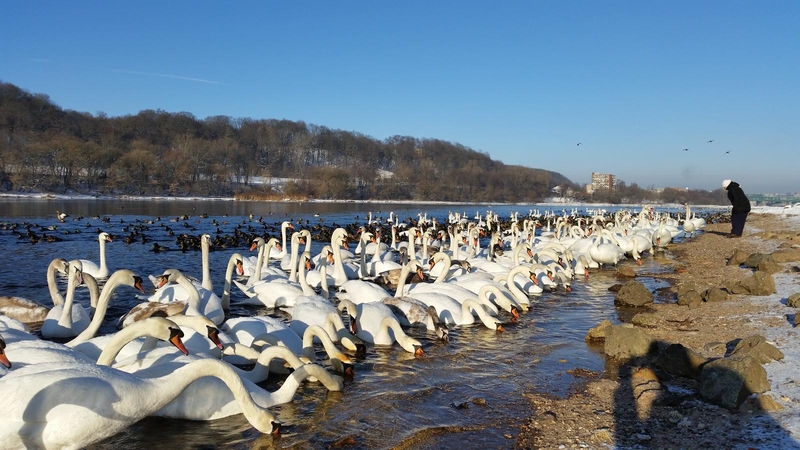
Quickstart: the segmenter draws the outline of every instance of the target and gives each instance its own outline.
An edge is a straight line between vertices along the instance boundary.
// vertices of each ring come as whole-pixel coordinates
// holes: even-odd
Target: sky
[[[590,183],[592,172],[612,173],[629,185],[715,190],[725,178],[737,181],[747,193],[800,192],[798,147],[800,110],[800,2],[794,1],[525,1],[348,1],[234,2],[141,0],[134,2],[45,1],[4,3],[0,13],[0,81],[14,84],[31,93],[44,93],[61,108],[120,117],[148,109],[191,113],[199,119],[220,115],[258,119],[285,119],[361,133],[380,140],[397,135],[446,140],[482,152],[503,163],[556,171],[579,184]]]

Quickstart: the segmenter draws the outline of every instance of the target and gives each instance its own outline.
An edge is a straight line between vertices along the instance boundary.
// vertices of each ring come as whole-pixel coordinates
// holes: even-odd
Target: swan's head
[[[207,337],[221,350],[223,349],[223,345],[219,337],[220,330],[215,327],[207,325]]]
[[[183,275],[178,269],[167,269],[163,274],[157,277],[158,281],[156,288],[160,288],[167,284],[171,282],[174,283],[178,281]]]
[[[132,286],[141,292],[141,293],[146,294],[146,292],[143,287],[142,284],[142,278],[137,275],[133,275],[133,284]]]
[[[99,234],[98,239],[99,242],[112,242],[112,239],[110,234],[106,232],[103,232]]]
[[[258,237],[253,240],[249,250],[252,251],[266,244],[263,238],[259,237]]]
[[[81,260],[73,260],[68,263],[67,271],[69,278],[68,279],[74,278],[78,286],[79,285],[83,284],[83,266]]]
[[[414,350],[414,354],[416,358],[423,358],[427,356],[423,349],[421,344],[417,341],[413,346]]]
[[[12,366],[11,362],[8,359],[5,353],[6,344],[4,340],[0,337],[0,364],[1,364],[5,367],[10,369]]]
[[[189,353],[182,341],[184,334],[182,330],[176,326],[174,327],[169,327],[169,336],[168,341],[173,345],[185,355],[188,355]]]

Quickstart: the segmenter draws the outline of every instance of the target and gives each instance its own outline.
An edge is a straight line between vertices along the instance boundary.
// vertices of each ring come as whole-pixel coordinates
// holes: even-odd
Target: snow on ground
[[[774,274],[777,293],[769,296],[751,297],[753,303],[762,307],[762,313],[752,319],[757,323],[764,323],[758,329],[764,337],[784,353],[783,361],[775,361],[764,365],[772,390],[768,393],[783,406],[783,410],[769,413],[771,417],[796,438],[785,442],[789,446],[783,448],[796,448],[800,435],[800,328],[795,328],[793,322],[796,309],[786,306],[786,300],[790,295],[800,292],[800,274],[796,272]],[[784,217],[793,224],[792,228],[796,231],[800,231],[800,203],[789,207],[754,207],[750,213],[773,214]],[[767,325],[771,318],[783,323],[779,326]]]

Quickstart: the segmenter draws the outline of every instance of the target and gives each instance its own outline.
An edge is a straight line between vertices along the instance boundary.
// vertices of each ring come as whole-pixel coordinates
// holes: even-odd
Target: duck
[[[51,308],[33,300],[21,297],[13,296],[0,296],[0,313],[16,319],[25,324],[34,324],[43,322],[47,316]],[[64,303],[64,298],[59,292],[56,280],[56,273],[67,274],[69,266],[68,261],[63,258],[55,258],[49,264],[47,270],[47,282],[50,295],[54,306],[57,306]]]

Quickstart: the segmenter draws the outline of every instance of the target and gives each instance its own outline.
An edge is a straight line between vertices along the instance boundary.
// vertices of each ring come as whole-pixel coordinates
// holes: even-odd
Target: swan
[[[340,300],[345,299],[349,300],[357,304],[369,302],[379,302],[383,299],[392,295],[384,289],[376,284],[371,282],[360,280],[348,280],[340,286],[339,291],[336,296]],[[419,262],[413,260],[406,264],[402,269],[399,279],[399,283],[395,295],[403,293],[405,282],[412,270],[421,268]]]
[[[152,317],[135,323],[125,329],[112,334],[97,337],[72,345],[71,349],[85,356],[90,360],[100,365],[111,366],[116,358],[126,358],[135,353],[152,349],[156,346],[159,341],[163,341],[172,345],[184,354],[189,354],[184,339],[185,335],[177,321],[181,316],[169,317],[171,318]],[[139,338],[143,338],[146,344],[139,344]],[[141,349],[134,350],[137,346]]]
[[[80,261],[82,265],[83,271],[91,275],[97,279],[106,279],[109,275],[109,270],[106,263],[106,257],[105,246],[106,242],[112,242],[111,236],[106,232],[102,232],[98,234],[98,239],[100,254],[100,262],[99,266],[95,263],[93,261],[82,259]]]
[[[12,372],[0,379],[0,408],[3,412],[3,419],[0,423],[0,439],[6,448],[80,449],[111,436],[165,407],[195,381],[204,377],[216,377],[223,381],[238,402],[246,418],[255,428],[264,433],[277,431],[279,426],[274,415],[268,410],[257,405],[249,393],[245,384],[232,368],[222,361],[201,358],[158,378],[143,378],[104,366],[79,365],[71,366],[55,363],[30,366]]]
[[[306,274],[306,281],[313,289],[327,288],[335,285],[335,280],[327,272],[327,265],[334,265],[333,256],[333,248],[329,245],[325,245],[322,249],[319,256],[311,259],[317,259],[316,263],[319,270],[308,270]],[[323,279],[325,284],[323,287]]]
[[[51,308],[29,299],[13,296],[0,296],[0,313],[18,320],[26,324],[40,323],[44,321]],[[50,295],[54,306],[60,305],[64,303],[64,299],[58,290],[56,279],[56,271],[66,275],[69,266],[67,261],[63,258],[55,258],[49,264],[47,270],[47,282]],[[88,275],[84,277],[88,280]]]
[[[290,229],[295,230],[294,226],[291,222],[287,221],[283,221],[281,225],[281,247],[277,248],[273,247],[267,255],[267,259],[282,260],[287,254],[287,230]]]
[[[426,356],[420,342],[410,337],[404,332],[397,319],[387,305],[379,302],[364,303],[357,305],[349,300],[343,299],[338,306],[339,311],[346,310],[351,317],[350,322],[353,333],[367,343],[384,346],[390,346],[396,341],[402,348],[418,357]]]
[[[262,237],[258,237],[253,240],[250,251],[258,249],[258,253],[256,257],[251,256],[243,260],[243,268],[244,272],[248,277],[247,283],[243,285],[237,282],[237,286],[244,290],[243,286],[249,286],[263,279],[275,279],[279,278],[288,279],[288,275],[280,269],[268,266],[269,261],[267,256],[276,246],[279,250],[282,247],[276,238],[271,238],[266,241]]]
[[[243,413],[243,407],[229,389],[225,389],[222,380],[215,378],[202,378],[189,386],[184,393],[159,410],[151,414],[156,416],[194,420],[213,420]],[[342,378],[332,374],[317,364],[303,364],[295,369],[283,382],[281,386],[277,391],[269,392],[261,388],[254,383],[246,379],[242,379],[242,387],[248,396],[252,398],[255,404],[262,408],[266,408],[291,402],[294,398],[301,382],[305,379],[313,377],[331,391],[340,391],[344,388]]]
[[[82,283],[82,270],[80,266],[80,261],[74,260],[69,263],[68,281],[66,297],[64,304],[53,307],[48,313],[42,325],[41,333],[43,337],[48,339],[57,338],[70,338],[74,337],[86,329],[89,325],[91,320],[88,314],[82,306],[74,303],[74,297],[76,285]]]
[[[206,316],[216,324],[221,324],[225,319],[225,313],[222,301],[216,294],[203,288],[199,288],[186,277],[182,272],[177,269],[167,269],[159,278],[159,286],[157,287],[156,300],[151,296],[151,301],[156,301],[160,303],[168,303],[175,302],[186,303],[185,312],[189,315]],[[168,283],[173,283],[183,288],[183,292],[181,292],[171,286],[167,286]]]
[[[403,297],[387,297],[381,300],[382,303],[390,307],[401,325],[409,327],[414,326],[421,326],[435,333],[437,337],[446,343],[449,343],[449,334],[446,325],[441,322],[435,308],[426,304],[419,300],[411,297],[401,296]]]
[[[303,252],[310,252],[312,243],[311,234],[309,230],[302,230],[297,233],[293,233],[291,241],[292,249],[292,255],[287,255],[283,257],[280,263],[280,268],[284,271],[297,271],[297,256],[300,252],[299,245],[305,245]],[[293,281],[297,281],[290,276],[289,279]]]

